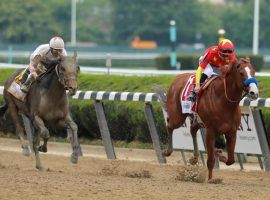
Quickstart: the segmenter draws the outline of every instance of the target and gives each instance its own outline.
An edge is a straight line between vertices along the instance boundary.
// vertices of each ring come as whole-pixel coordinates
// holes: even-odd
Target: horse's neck
[[[42,85],[42,86],[46,91],[46,93],[52,95],[52,96],[58,98],[56,97],[62,96],[65,91],[64,87],[60,82],[55,70],[53,72],[49,74],[45,77],[44,78]]]
[[[232,71],[231,74],[227,75],[225,78],[225,82],[226,86],[224,86],[224,89],[227,95],[227,98],[234,101],[237,100],[241,101],[242,92],[242,88],[238,86],[242,84],[237,83],[241,80],[237,80],[240,78],[237,78],[236,73],[235,71]],[[236,69],[231,69],[234,70]]]

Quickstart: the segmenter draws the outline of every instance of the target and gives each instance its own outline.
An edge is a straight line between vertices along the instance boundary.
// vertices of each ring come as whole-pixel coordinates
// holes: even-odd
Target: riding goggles
[[[219,51],[223,54],[231,54],[235,51],[232,49],[222,49]]]

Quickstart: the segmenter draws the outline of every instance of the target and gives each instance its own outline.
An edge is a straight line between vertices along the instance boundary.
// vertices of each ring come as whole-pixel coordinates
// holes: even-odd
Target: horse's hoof
[[[28,147],[22,149],[22,154],[25,156],[30,156],[30,151]]]
[[[234,164],[235,161],[233,160],[228,160],[225,162],[227,166]]]
[[[40,147],[39,145],[38,151],[45,153],[47,152],[47,147],[43,145],[41,145]]]
[[[227,157],[223,155],[223,150],[221,149],[215,149],[215,154],[219,159],[220,162],[226,163],[227,161]]]
[[[213,184],[221,184],[223,180],[224,179],[218,178],[214,178],[216,179],[210,179],[209,178],[208,183]]]
[[[84,156],[83,155],[80,145],[77,149],[76,154],[78,157],[80,156]]]
[[[70,159],[71,163],[76,164],[78,163],[78,156],[76,156],[73,154],[72,154]]]
[[[42,166],[36,166],[36,170],[37,168],[40,172],[43,171],[44,171],[44,167]]]

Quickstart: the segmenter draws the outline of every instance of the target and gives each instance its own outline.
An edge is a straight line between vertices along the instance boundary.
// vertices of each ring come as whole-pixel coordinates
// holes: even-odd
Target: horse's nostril
[[[254,96],[256,94],[252,91],[251,91],[248,93],[252,96]]]

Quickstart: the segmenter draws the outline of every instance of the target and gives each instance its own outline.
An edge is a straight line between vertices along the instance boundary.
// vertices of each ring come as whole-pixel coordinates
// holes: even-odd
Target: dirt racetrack
[[[71,149],[68,144],[49,143],[47,154],[42,154],[41,157],[45,170],[41,173],[34,168],[35,164],[34,156],[26,157],[21,154],[20,145],[17,140],[7,139],[0,139],[0,200],[64,200],[68,199],[79,200],[85,199],[89,200],[100,199],[135,199],[145,200],[149,199],[153,200],[160,199],[215,200],[220,199],[225,200],[230,199],[234,200],[241,199],[248,200],[252,199],[265,200],[270,200],[270,173],[257,170],[247,170],[241,171],[235,167],[227,169],[215,170],[213,175],[223,179],[223,183],[217,184],[187,182],[181,181],[177,178],[179,170],[183,169],[183,165],[177,161],[180,157],[178,152],[174,152],[173,157],[168,159],[168,164],[161,165],[157,163],[154,151],[150,150],[122,149],[116,149],[116,154],[119,159],[115,161],[107,160],[104,151],[103,147],[87,146],[81,146],[85,156],[79,159],[79,163],[76,165],[69,163],[69,156]]]

